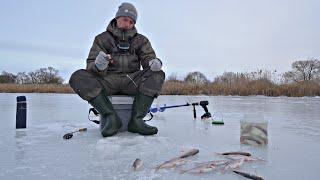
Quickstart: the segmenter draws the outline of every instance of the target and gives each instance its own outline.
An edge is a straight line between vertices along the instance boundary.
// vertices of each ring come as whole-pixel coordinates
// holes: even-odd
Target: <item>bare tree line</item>
[[[26,84],[62,84],[63,82],[63,78],[58,75],[58,70],[52,67],[47,67],[49,68],[41,68],[37,70],[26,73],[27,72],[18,72],[15,76],[15,74],[4,71],[2,73],[0,76],[0,83],[7,83]]]
[[[292,97],[309,96],[320,96],[320,61],[314,58],[308,58],[310,59],[292,62],[292,70],[279,75],[276,70],[272,71],[258,69],[258,70],[251,72],[238,73],[230,72],[226,72],[221,75],[215,77],[213,81],[209,81],[202,73],[198,71],[189,73],[187,75],[183,80],[179,80],[175,74],[169,75],[162,89],[162,94],[175,95],[196,95],[200,94],[209,95],[237,95],[241,96],[254,95],[277,96],[288,96]]]
[[[202,73],[198,71],[188,73],[183,80],[179,80],[175,72],[167,77],[167,81],[185,82],[193,84],[200,84],[217,83],[234,84],[238,82],[249,81],[253,81],[262,80],[270,83],[279,84],[284,84],[301,82],[306,81],[320,81],[320,61],[314,58],[310,58],[306,60],[296,61],[292,63],[292,70],[289,71],[282,74],[278,75],[276,70],[272,71],[265,70],[259,69],[255,71],[242,73],[226,72],[214,78],[212,82]]]
[[[296,61],[292,63],[291,70],[282,74],[278,74],[276,70],[272,71],[258,69],[258,70],[251,72],[238,73],[230,72],[226,72],[221,75],[217,76],[211,81],[202,73],[198,71],[188,73],[182,80],[178,79],[176,74],[172,74],[168,76],[163,86],[161,94],[168,95],[196,95],[200,94],[211,95],[238,95],[242,96],[253,95],[278,96],[320,96],[320,61],[314,58],[310,58],[305,60]],[[26,73],[27,72],[21,72],[14,74],[3,71],[0,77],[0,92],[44,92],[71,93],[73,92],[68,84],[62,84],[63,80],[58,74],[58,70],[51,67],[46,68],[41,68],[38,70]],[[34,84],[41,84],[41,86],[34,86]]]

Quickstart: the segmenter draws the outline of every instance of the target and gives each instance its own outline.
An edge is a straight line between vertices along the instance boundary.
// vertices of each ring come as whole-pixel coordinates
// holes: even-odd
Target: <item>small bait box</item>
[[[110,96],[108,97],[112,104],[117,114],[120,118],[122,122],[122,126],[120,130],[119,130],[120,132],[125,131],[127,131],[127,127],[129,122],[131,118],[132,108],[134,97],[130,96],[120,95],[116,95],[118,96]],[[106,119],[105,119],[100,116],[100,130],[102,130],[105,125],[106,121]]]
[[[268,123],[269,122],[264,119],[263,115],[257,114],[246,114],[240,122],[240,143],[243,144],[260,146],[264,146],[268,144]]]

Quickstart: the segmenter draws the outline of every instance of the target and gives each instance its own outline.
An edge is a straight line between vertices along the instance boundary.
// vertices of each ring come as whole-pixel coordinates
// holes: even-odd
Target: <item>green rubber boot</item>
[[[145,123],[143,119],[146,115],[154,99],[153,97],[147,96],[140,93],[138,93],[135,97],[133,104],[132,112],[132,116],[130,121],[128,125],[128,131],[134,133],[138,133],[142,135],[150,135],[157,134],[158,130],[157,128],[149,125]]]
[[[102,126],[101,133],[104,138],[105,137],[111,136],[117,133],[118,130],[122,127],[122,123],[120,119],[116,113],[110,101],[107,96],[106,97],[102,91],[98,96],[88,102],[101,114],[102,118],[106,118],[106,122],[104,126],[103,128]]]

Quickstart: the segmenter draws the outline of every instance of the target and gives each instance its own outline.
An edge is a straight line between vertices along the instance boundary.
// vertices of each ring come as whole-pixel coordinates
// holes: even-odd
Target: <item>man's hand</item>
[[[95,60],[95,65],[99,71],[103,71],[104,70],[108,67],[109,63],[110,55],[105,53],[102,51],[101,50]]]
[[[160,71],[162,67],[162,65],[161,61],[157,58],[153,59],[149,61],[150,70],[153,71]]]

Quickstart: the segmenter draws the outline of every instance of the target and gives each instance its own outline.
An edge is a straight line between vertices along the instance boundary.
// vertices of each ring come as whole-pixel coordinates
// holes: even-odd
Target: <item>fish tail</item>
[[[264,180],[264,178],[259,176],[247,173],[239,171],[235,171],[235,169],[233,172],[247,178],[257,180]]]
[[[267,160],[260,158],[255,158],[255,160],[265,162],[267,162]]]

